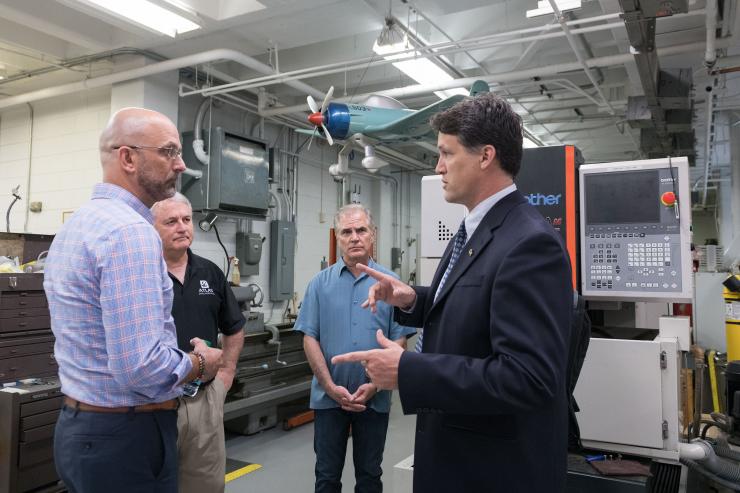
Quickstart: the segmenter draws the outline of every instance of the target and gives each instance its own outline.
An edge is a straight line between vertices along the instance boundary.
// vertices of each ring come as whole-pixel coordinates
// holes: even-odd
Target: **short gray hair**
[[[152,205],[151,210],[152,214],[156,216],[159,205],[168,202],[174,202],[181,203],[187,205],[192,213],[192,206],[188,198],[180,192],[176,192],[172,197],[157,202]]]
[[[367,218],[370,229],[374,232],[376,228],[372,215],[369,209],[361,204],[357,203],[353,203],[342,206],[336,213],[334,217],[334,226],[335,230],[339,229],[339,223],[343,217],[350,214],[354,212],[360,212],[364,213]]]

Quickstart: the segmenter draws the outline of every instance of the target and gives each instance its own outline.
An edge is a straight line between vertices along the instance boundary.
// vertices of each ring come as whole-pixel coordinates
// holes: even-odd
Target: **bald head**
[[[158,112],[142,108],[130,107],[119,110],[112,115],[100,136],[99,143],[102,164],[106,165],[108,160],[106,156],[112,154],[113,148],[122,145],[140,145],[149,133],[157,129],[169,129],[177,133],[177,129],[168,117]]]
[[[157,201],[166,199],[174,194],[177,176],[186,168],[180,156],[172,157],[172,149],[181,150],[179,134],[171,120],[161,113],[143,108],[124,108],[113,114],[100,136],[99,144],[104,181],[120,186],[137,196],[145,205],[150,206]]]

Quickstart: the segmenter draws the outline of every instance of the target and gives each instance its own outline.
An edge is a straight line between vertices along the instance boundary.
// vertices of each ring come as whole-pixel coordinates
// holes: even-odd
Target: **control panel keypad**
[[[600,290],[618,290],[638,288],[660,290],[676,289],[678,285],[676,264],[678,259],[672,258],[672,236],[655,234],[636,233],[594,233],[587,235],[586,250],[588,281],[591,287]]]

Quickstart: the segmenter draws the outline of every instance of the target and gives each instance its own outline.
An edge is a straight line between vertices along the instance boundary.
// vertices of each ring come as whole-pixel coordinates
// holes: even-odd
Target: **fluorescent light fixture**
[[[101,8],[118,17],[124,18],[124,20],[140,25],[172,37],[200,28],[198,24],[176,13],[162,7],[148,0],[81,0],[85,3]]]
[[[450,81],[454,78],[427,58],[419,57],[392,63],[395,67],[420,84],[433,84],[443,81]],[[391,38],[393,31],[383,31],[378,39],[387,41],[381,44],[376,40],[373,46],[373,51],[388,60],[397,59],[408,55],[408,53],[399,53],[410,49],[411,46],[405,34],[402,40],[394,42]],[[441,100],[457,94],[465,96],[470,95],[467,90],[462,87],[434,92]],[[523,148],[540,147],[537,143],[525,136],[523,140]]]
[[[419,84],[434,84],[446,81],[452,81],[453,77],[446,72],[427,58],[419,57],[417,58],[412,58],[393,63],[394,66]],[[380,44],[376,41],[373,46],[373,51],[388,60],[397,59],[408,55],[408,53],[399,53],[410,49],[411,46],[406,36],[402,40],[392,44]],[[441,100],[456,94],[466,95],[470,94],[463,88],[454,88],[441,91],[435,91],[435,93]]]
[[[6,78],[7,74],[7,70],[4,64],[0,64],[0,80],[2,80]]]
[[[538,5],[536,9],[526,11],[526,17],[530,18],[554,13],[549,0],[539,0],[537,3]],[[579,9],[581,8],[581,0],[555,0],[555,3],[561,12]]]

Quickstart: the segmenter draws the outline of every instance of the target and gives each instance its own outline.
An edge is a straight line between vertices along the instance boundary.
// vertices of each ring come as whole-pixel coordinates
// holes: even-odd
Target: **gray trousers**
[[[177,420],[178,436],[178,459],[179,463],[178,488],[180,493],[223,492],[225,488],[225,441],[223,421],[223,409],[226,392],[222,381],[217,377],[212,383],[201,388],[194,398],[182,396]]]

